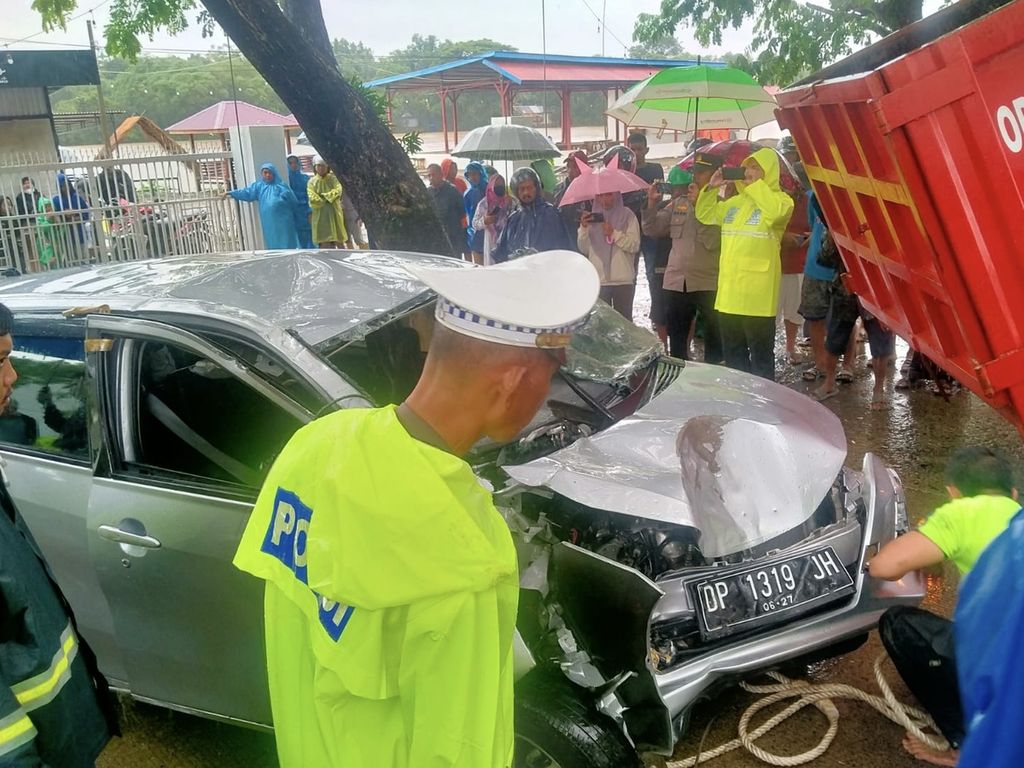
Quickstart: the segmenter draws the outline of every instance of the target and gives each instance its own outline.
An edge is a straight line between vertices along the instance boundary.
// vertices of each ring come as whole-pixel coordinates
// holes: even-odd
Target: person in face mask
[[[473,218],[473,227],[475,231],[483,233],[482,251],[484,264],[489,265],[494,263],[492,252],[505,228],[509,215],[513,209],[513,201],[507,193],[506,183],[503,177],[496,173],[489,178],[484,198],[478,203]]]

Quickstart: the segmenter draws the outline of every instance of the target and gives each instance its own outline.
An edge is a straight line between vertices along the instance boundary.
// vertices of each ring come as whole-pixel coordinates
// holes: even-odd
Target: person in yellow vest
[[[720,168],[699,194],[695,209],[696,217],[701,223],[721,226],[722,242],[716,302],[726,365],[773,380],[775,375],[775,331],[781,275],[781,242],[794,208],[794,200],[780,188],[779,159],[774,150],[765,148],[756,151],[743,161],[745,179],[736,182],[737,193],[724,200],[719,200],[719,190],[727,183]]]
[[[299,430],[275,462],[262,489],[234,559],[235,566],[265,581],[265,624],[268,677],[281,768],[490,768],[510,767],[513,747],[513,642],[518,600],[517,559],[510,533],[487,491],[463,457],[481,438],[507,443],[528,425],[544,401],[574,329],[586,318],[598,297],[599,279],[589,261],[576,252],[552,251],[481,269],[409,267],[410,272],[438,294],[434,329],[421,379],[404,404],[374,409],[346,409],[319,419]]]

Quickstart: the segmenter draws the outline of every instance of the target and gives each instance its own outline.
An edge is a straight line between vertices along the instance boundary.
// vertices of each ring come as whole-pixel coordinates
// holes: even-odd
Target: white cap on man
[[[557,349],[567,347],[572,334],[586,319],[597,300],[600,288],[599,276],[589,260],[576,252],[557,250],[532,254],[500,264],[480,268],[407,266],[409,272],[439,295],[435,315],[441,324],[459,333],[492,343],[523,347]]]

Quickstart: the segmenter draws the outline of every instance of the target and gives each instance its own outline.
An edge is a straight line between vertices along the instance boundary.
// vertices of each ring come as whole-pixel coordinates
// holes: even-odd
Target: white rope
[[[863,702],[903,728],[931,749],[941,751],[949,750],[949,745],[943,737],[924,732],[926,728],[938,733],[935,723],[926,712],[899,702],[887,682],[881,668],[887,656],[883,653],[874,662],[874,676],[882,696],[873,695],[852,686],[843,684],[813,684],[798,680],[792,680],[776,672],[767,673],[778,683],[766,685],[740,684],[743,689],[752,693],[765,694],[744,711],[738,726],[738,737],[715,748],[682,760],[665,763],[667,768],[691,768],[742,747],[763,762],[775,766],[798,766],[815,760],[827,751],[838,732],[839,712],[833,699],[850,699]],[[828,721],[828,727],[817,746],[805,752],[790,756],[773,754],[757,746],[755,742],[774,728],[800,710],[810,705],[818,709]],[[760,711],[777,703],[792,698],[798,699],[752,731],[749,730],[753,717]]]

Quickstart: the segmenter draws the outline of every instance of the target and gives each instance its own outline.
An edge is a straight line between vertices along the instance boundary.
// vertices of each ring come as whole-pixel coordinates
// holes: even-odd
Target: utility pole
[[[99,115],[100,127],[107,157],[111,159],[113,158],[111,143],[111,130],[107,113],[105,107],[101,78],[98,77],[97,88],[98,107]],[[93,20],[86,21],[90,46],[97,64],[97,70],[99,73],[99,66],[93,28]]]
[[[601,54],[603,58],[605,54],[606,20],[606,14],[607,0],[603,0],[602,7],[601,30]]]

